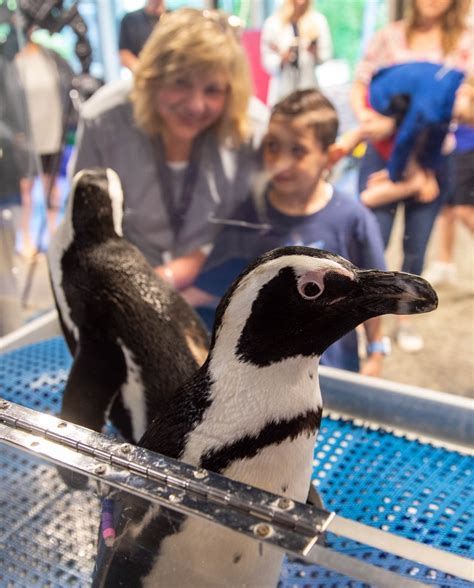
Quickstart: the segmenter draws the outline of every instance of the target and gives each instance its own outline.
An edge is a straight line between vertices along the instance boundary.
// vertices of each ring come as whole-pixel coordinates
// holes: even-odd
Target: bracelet
[[[367,355],[370,355],[374,353],[380,353],[385,356],[391,355],[391,348],[390,341],[388,337],[384,337],[382,340],[378,341],[369,342],[367,345]]]
[[[171,286],[175,287],[175,283],[173,270],[168,266],[163,266],[162,272],[163,276],[165,279]]]

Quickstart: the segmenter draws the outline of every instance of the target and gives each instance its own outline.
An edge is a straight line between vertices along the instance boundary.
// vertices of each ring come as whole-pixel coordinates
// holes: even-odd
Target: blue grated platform
[[[323,421],[314,456],[314,480],[328,510],[334,510],[340,515],[466,557],[472,557],[474,536],[472,478],[473,462],[471,457],[393,434],[378,427],[365,427],[327,415]],[[57,476],[55,468],[39,459],[9,447],[2,446],[0,461],[0,587],[88,586],[94,561],[99,502],[90,492],[70,492]],[[62,393],[71,363],[71,358],[62,338],[55,338],[3,355],[0,361],[0,397],[45,413],[58,414]],[[369,547],[328,533],[327,545],[343,553],[425,583],[450,588],[467,586],[471,584]],[[280,587],[362,587],[362,583],[315,566],[288,558],[283,568]]]

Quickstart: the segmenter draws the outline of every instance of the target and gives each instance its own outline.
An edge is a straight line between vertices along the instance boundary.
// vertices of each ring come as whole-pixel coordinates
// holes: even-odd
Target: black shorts
[[[466,152],[453,154],[453,176],[452,189],[445,205],[449,206],[466,205],[474,206],[474,149]]]
[[[58,175],[60,168],[60,161],[61,153],[57,152],[59,153],[43,154],[40,155],[42,168],[43,173],[47,175]]]

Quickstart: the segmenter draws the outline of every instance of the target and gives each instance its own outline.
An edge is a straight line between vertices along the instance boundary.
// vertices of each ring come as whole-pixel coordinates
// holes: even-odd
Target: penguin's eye
[[[302,276],[298,281],[298,290],[301,296],[305,299],[310,300],[314,300],[320,296],[324,289],[324,285],[323,276],[319,276],[312,273],[308,275]]]
[[[316,282],[306,282],[302,287],[302,293],[305,298],[314,298],[320,294],[321,290],[319,286]]]

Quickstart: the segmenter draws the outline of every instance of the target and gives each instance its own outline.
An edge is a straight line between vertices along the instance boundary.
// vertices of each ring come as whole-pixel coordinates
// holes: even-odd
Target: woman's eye
[[[321,290],[320,286],[315,282],[306,282],[302,287],[302,292],[305,297],[310,298],[314,298],[320,294]]]
[[[189,88],[191,85],[191,81],[185,78],[177,78],[174,82],[174,86],[178,88]]]
[[[206,95],[211,96],[223,96],[226,92],[227,91],[226,87],[218,86],[208,86],[205,90]]]

